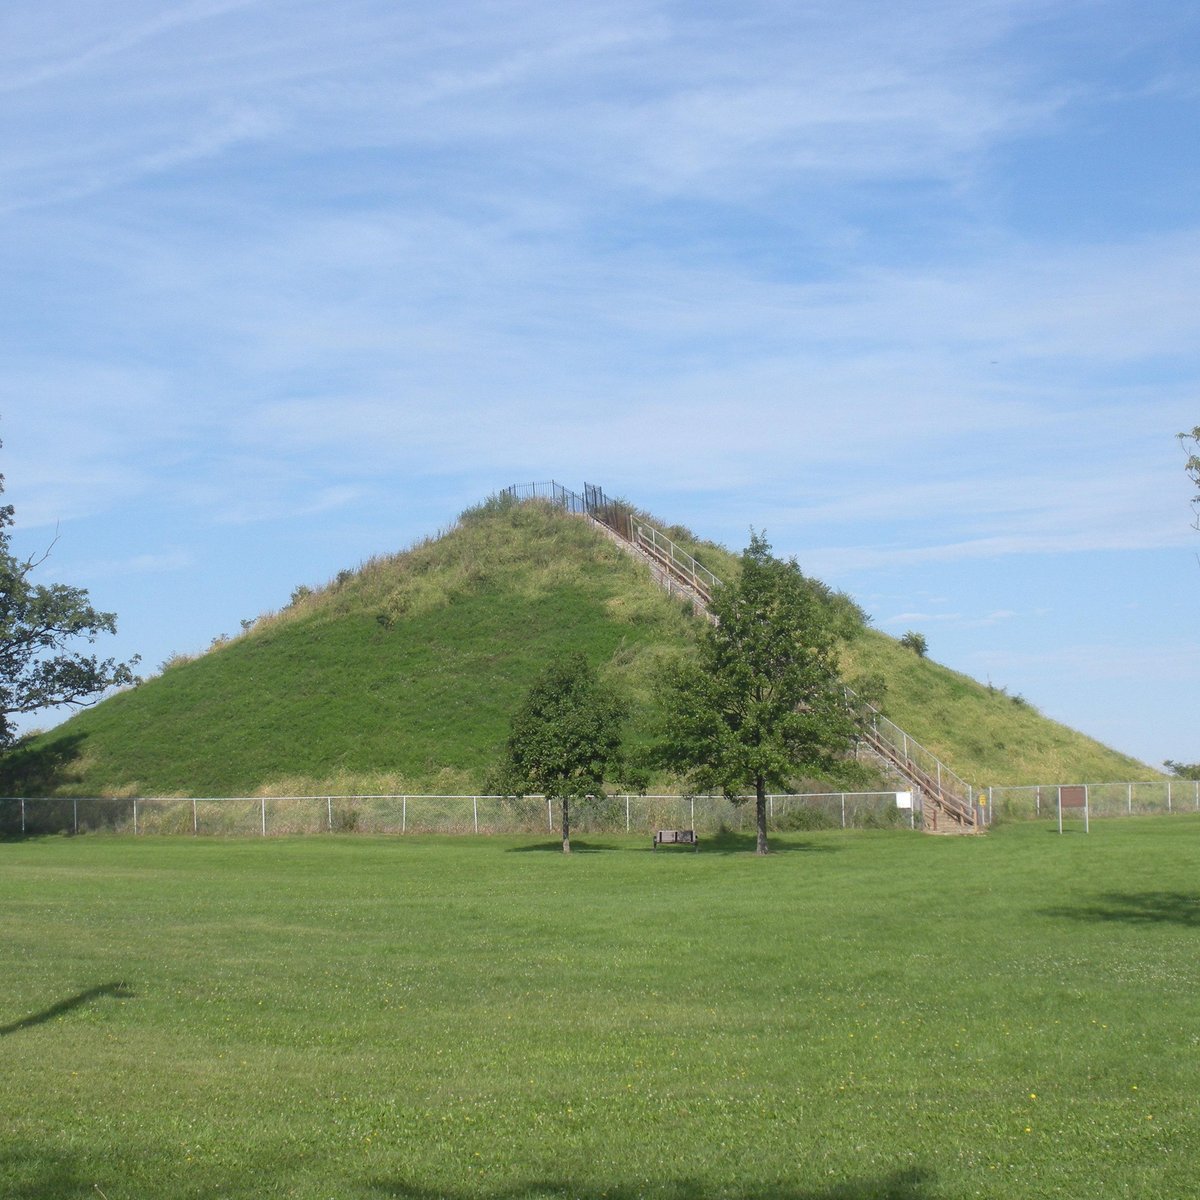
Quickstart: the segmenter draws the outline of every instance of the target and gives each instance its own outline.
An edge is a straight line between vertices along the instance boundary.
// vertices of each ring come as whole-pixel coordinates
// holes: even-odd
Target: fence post
[[[1169,779],[1167,782],[1167,799],[1168,813],[1172,813],[1172,783]]]
[[[194,836],[198,836],[198,821],[197,802],[194,796],[192,800],[193,816],[193,830]]]
[[[134,836],[136,837],[138,833],[137,806],[137,797],[133,797],[133,822]]]
[[[260,804],[261,812],[261,833],[264,838],[266,835],[266,797],[262,796]]]
[[[1127,814],[1131,816],[1132,812],[1133,786],[1132,782],[1127,785]]]
[[[474,831],[477,835],[479,831],[478,822],[478,797],[473,796],[473,813]]]
[[[551,798],[547,797],[548,822],[548,826],[551,831],[553,831],[553,823],[552,802]]]
[[[402,796],[402,834],[406,833],[407,795]]]
[[[841,824],[842,830],[846,828],[845,794],[844,792],[840,794],[841,810]]]
[[[690,825],[693,830],[695,829],[695,798],[693,795],[690,799]]]
[[[24,835],[26,831],[25,800],[22,796],[20,800],[20,809],[21,831],[22,835]]]
[[[77,798],[73,798],[73,830],[74,834],[78,835],[78,802]]]
[[[625,797],[626,817],[626,832],[629,833],[631,829],[630,797],[627,793]]]

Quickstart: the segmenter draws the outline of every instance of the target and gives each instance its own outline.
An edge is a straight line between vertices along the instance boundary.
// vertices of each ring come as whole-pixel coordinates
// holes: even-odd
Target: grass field
[[[1042,823],[1005,827],[980,840],[862,831],[776,836],[774,856],[757,861],[738,838],[706,843],[701,853],[650,853],[646,839],[591,838],[565,859],[549,840],[518,838],[44,839],[0,844],[0,1110],[0,1194],[9,1200],[159,1197],[611,1197],[947,1200],[968,1197],[1186,1197],[1200,1195],[1200,879],[1200,819],[1179,817],[1106,822],[1060,837]]]

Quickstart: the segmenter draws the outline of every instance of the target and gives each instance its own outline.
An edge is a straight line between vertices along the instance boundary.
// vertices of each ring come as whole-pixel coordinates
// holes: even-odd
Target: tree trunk
[[[765,855],[769,853],[767,838],[767,804],[764,777],[756,776],[756,815],[757,835],[756,854]]]
[[[563,853],[567,854],[571,853],[569,835],[569,798],[565,796],[562,799],[562,827]]]

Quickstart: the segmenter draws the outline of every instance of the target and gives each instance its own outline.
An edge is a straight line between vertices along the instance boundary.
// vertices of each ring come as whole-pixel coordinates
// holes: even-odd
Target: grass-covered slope
[[[6,794],[181,794],[475,791],[484,789],[513,710],[550,654],[579,649],[632,699],[634,739],[644,738],[653,678],[666,658],[685,652],[699,626],[682,605],[664,594],[640,566],[582,520],[546,506],[492,501],[466,513],[449,533],[400,555],[379,559],[259,621],[247,633],[78,715],[60,727],[25,743],[0,766],[0,791]],[[847,674],[879,676],[886,684],[885,712],[973,783],[986,784],[1137,778],[1149,769],[1041,716],[1031,707],[912,654],[887,636],[868,630],[847,651]],[[730,578],[737,564],[722,548],[690,545],[718,575]]]
[[[263,618],[248,633],[82,713],[12,755],[0,784],[6,792],[237,794],[260,790],[477,790],[483,786],[517,703],[550,654],[578,648],[635,698],[645,697],[658,660],[685,645],[695,626],[685,609],[654,586],[635,562],[580,520],[537,504],[489,504],[468,513],[449,534],[394,557],[376,560],[280,613]]]
[[[1043,716],[1026,699],[986,685],[913,653],[888,636],[868,628],[848,649],[846,656],[846,674],[879,675],[887,686],[881,707],[888,717],[975,786],[1140,780],[1158,777],[1161,773],[1070,728]]]

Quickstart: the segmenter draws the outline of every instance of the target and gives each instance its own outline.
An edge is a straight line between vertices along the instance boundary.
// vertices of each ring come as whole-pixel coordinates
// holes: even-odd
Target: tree
[[[513,718],[499,775],[499,785],[506,794],[521,796],[534,793],[561,801],[563,852],[570,853],[570,802],[604,797],[603,783],[622,769],[621,745],[625,706],[600,680],[582,653],[573,652],[553,659],[536,679]]]
[[[801,774],[822,774],[834,768],[852,742],[856,728],[838,672],[835,651],[838,640],[850,634],[849,622],[821,584],[804,578],[795,562],[775,559],[765,538],[755,534],[741,557],[740,578],[715,590],[711,608],[717,623],[704,634],[696,658],[676,667],[664,680],[664,718],[655,754],[662,764],[681,771],[701,790],[719,788],[734,801],[751,785],[756,797],[757,854],[767,854],[766,803],[767,787],[788,790]]]
[[[1177,778],[1192,780],[1200,780],[1200,763],[1185,763],[1172,760],[1165,760],[1163,765]]]
[[[927,655],[928,645],[927,640],[923,634],[909,630],[899,640],[900,644],[906,648],[912,650],[919,658],[923,658]]]
[[[1185,465],[1185,470],[1197,490],[1198,494],[1193,498],[1193,504],[1200,504],[1200,424],[1189,433],[1180,433],[1178,436],[1181,444],[1189,456]],[[1197,528],[1200,528],[1200,517],[1197,521]]]
[[[16,736],[10,717],[60,705],[82,707],[95,702],[111,687],[135,683],[136,657],[126,664],[68,648],[80,639],[92,644],[100,633],[116,633],[116,615],[92,609],[86,590],[62,585],[41,585],[30,583],[30,574],[47,559],[49,552],[22,561],[10,552],[9,529],[14,524],[12,505],[0,506],[0,750],[9,747]]]

